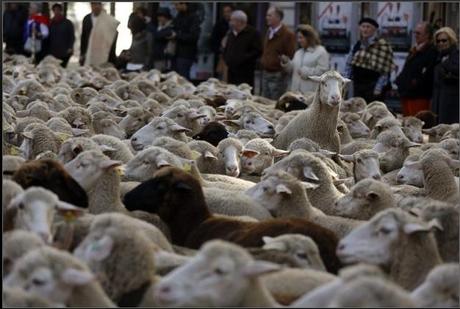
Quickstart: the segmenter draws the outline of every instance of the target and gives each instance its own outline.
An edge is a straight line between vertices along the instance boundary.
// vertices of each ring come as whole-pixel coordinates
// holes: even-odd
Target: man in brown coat
[[[295,52],[296,42],[295,34],[285,26],[282,22],[284,15],[283,10],[273,6],[268,9],[266,16],[267,23],[269,27],[264,40],[264,49],[261,61],[264,70],[262,83],[263,89],[263,96],[277,101],[281,95],[287,90],[287,77],[280,64],[280,56],[285,55],[292,59]]]

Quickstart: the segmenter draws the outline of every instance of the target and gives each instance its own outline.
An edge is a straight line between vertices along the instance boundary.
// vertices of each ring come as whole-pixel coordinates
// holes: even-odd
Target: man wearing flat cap
[[[379,25],[373,18],[365,17],[359,21],[360,38],[354,46],[347,59],[346,76],[353,80],[353,84],[354,96],[364,98],[368,104],[375,100],[383,101],[384,96],[383,93],[384,88],[389,82],[389,77],[394,64],[393,61],[393,52],[391,47],[383,38],[379,38],[377,32]]]

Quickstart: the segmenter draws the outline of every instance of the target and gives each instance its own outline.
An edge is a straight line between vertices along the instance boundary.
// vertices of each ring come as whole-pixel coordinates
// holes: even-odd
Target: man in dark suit
[[[255,28],[247,24],[247,16],[243,11],[237,10],[232,13],[230,22],[231,30],[228,35],[223,55],[228,68],[228,82],[234,84],[246,83],[253,87],[254,85],[254,73],[255,71],[257,58],[261,56],[262,52],[262,43],[260,35]]]
[[[88,48],[88,44],[91,32],[93,25],[93,20],[99,16],[103,9],[102,2],[91,2],[91,13],[85,16],[82,23],[82,31],[80,49],[80,56],[79,61],[80,65],[84,65],[86,53]],[[115,51],[118,31],[111,48],[108,61],[115,64],[117,59]]]

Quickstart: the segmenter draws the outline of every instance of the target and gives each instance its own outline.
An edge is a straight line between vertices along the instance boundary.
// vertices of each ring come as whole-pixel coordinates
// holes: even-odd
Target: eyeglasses
[[[441,42],[444,43],[448,42],[448,39],[437,39],[436,42],[439,43]]]

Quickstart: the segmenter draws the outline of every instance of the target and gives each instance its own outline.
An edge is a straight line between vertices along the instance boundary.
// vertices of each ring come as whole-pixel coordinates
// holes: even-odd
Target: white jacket
[[[318,76],[329,70],[329,54],[323,46],[319,45],[315,47],[309,47],[306,49],[301,48],[297,50],[292,60],[285,64],[281,64],[286,71],[292,75],[290,86],[290,91],[299,91],[303,93],[307,92],[316,91],[317,83],[309,78],[309,76]]]

